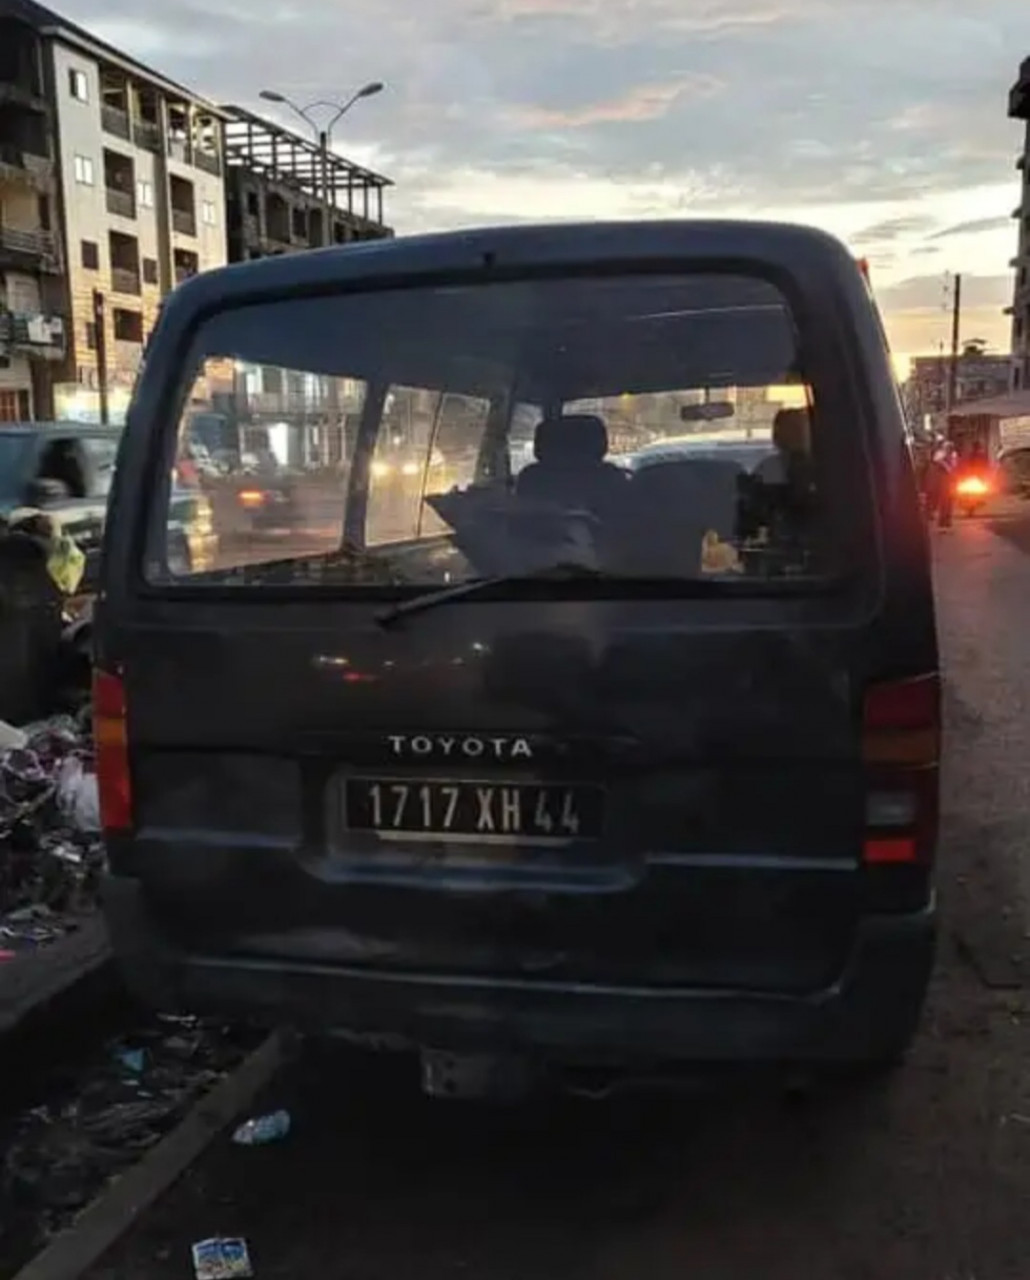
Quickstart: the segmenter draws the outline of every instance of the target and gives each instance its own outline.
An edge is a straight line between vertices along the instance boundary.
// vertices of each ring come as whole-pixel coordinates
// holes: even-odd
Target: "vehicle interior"
[[[367,340],[382,330],[373,322],[347,334],[347,378],[365,386],[361,411],[353,416],[333,547],[324,545],[315,577],[393,586],[536,574],[549,565],[575,563],[607,575],[635,579],[695,578],[701,573],[805,575],[821,571],[820,503],[818,407],[798,364],[797,337],[782,297],[765,282],[733,278],[738,305],[726,306],[719,280],[707,305],[684,307],[675,285],[664,278],[627,290],[621,281],[565,283],[560,307],[549,306],[545,323],[531,312],[513,324],[512,308],[488,296],[507,287],[479,289],[472,324],[467,290],[438,291],[432,332],[447,336],[428,343],[416,307],[391,309],[388,345]],[[754,474],[740,458],[684,448],[635,472],[612,461],[669,433],[683,438],[682,405],[702,395],[758,405],[762,420],[757,434],[778,466],[774,474]],[[320,367],[311,343],[291,360],[293,324],[235,335],[252,365],[340,376],[339,366]],[[296,557],[275,557],[281,546],[247,560],[252,574],[294,573]],[[713,541],[730,550],[712,567],[702,553]],[[738,411],[722,431],[745,438]],[[397,409],[406,394],[407,415]]]

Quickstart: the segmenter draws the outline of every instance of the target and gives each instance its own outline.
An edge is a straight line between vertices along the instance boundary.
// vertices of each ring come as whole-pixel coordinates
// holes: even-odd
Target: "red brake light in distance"
[[[124,831],[132,826],[132,813],[124,684],[120,676],[97,669],[93,677],[93,725],[101,822],[104,831]]]

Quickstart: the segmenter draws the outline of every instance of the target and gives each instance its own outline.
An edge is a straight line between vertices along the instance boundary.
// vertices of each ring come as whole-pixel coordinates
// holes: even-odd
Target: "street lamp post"
[[[360,100],[380,94],[385,86],[381,82],[375,81],[366,84],[344,101],[318,100],[301,107],[283,94],[267,88],[258,95],[264,100],[287,107],[302,119],[312,131],[318,145],[319,181],[323,221],[321,238],[323,247],[333,244],[332,230],[334,221],[335,183],[331,188],[329,174],[329,156],[333,129],[337,122]],[[345,426],[340,412],[338,380],[331,375],[327,380],[327,396],[328,422],[345,434]],[[332,113],[323,127],[311,113],[326,108]],[[323,460],[326,460],[329,441],[327,431],[322,442]]]
[[[331,100],[317,100],[302,108],[285,95],[270,89],[262,90],[259,95],[264,100],[288,107],[306,123],[312,131],[318,146],[320,175],[319,182],[323,211],[322,245],[327,246],[332,243],[331,227],[334,203],[329,178],[329,157],[333,129],[338,121],[360,100],[377,95],[384,89],[384,85],[377,81],[368,83],[342,102]],[[311,112],[328,107],[333,113],[324,126],[320,126],[317,119],[312,117]]]

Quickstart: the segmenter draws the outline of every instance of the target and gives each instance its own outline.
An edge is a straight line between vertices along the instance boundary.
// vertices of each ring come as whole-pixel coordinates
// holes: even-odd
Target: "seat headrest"
[[[792,453],[810,453],[811,431],[809,411],[804,408],[786,408],[778,411],[773,422],[772,435],[773,443],[778,449]]]
[[[606,426],[601,418],[590,414],[569,414],[557,417],[543,419],[536,428],[534,439],[534,456],[538,462],[572,463],[601,462],[607,454],[609,445]]]

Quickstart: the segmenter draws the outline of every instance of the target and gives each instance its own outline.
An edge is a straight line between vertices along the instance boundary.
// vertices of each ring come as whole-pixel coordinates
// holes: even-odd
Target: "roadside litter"
[[[192,1254],[194,1269],[197,1280],[234,1280],[253,1276],[247,1243],[241,1238],[211,1238],[192,1245]]]
[[[291,1114],[283,1109],[270,1114],[249,1119],[238,1127],[233,1136],[233,1142],[239,1145],[251,1146],[264,1145],[281,1140],[288,1135],[291,1125]]]
[[[110,1180],[139,1159],[179,1122],[196,1100],[237,1067],[259,1038],[258,1033],[196,1018],[158,1018],[129,1035],[113,1039],[81,1066],[55,1080],[48,1101],[23,1113],[6,1132],[0,1130],[0,1274],[3,1270],[5,1233],[15,1234],[38,1250],[101,1192]]]
[[[68,930],[84,914],[95,908],[98,881],[105,862],[100,835],[96,778],[92,768],[92,749],[86,717],[60,716],[23,728],[19,744],[0,750],[0,948],[15,952],[44,945]],[[4,724],[2,737],[19,741]]]

